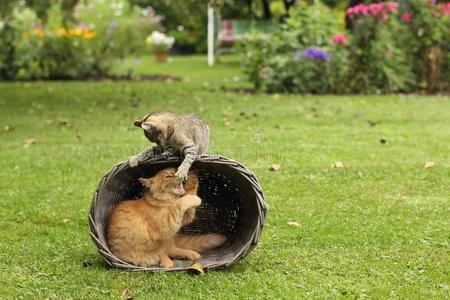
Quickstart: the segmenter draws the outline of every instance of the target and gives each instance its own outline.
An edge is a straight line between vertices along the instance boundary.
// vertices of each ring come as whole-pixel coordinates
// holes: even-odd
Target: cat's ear
[[[146,115],[141,119],[138,119],[134,121],[134,125],[138,127],[141,127],[143,122],[145,122],[148,117],[149,117],[151,113],[150,113]]]
[[[174,132],[174,128],[173,127],[169,125],[167,128],[167,132],[166,139],[167,139],[172,136]]]
[[[138,119],[134,121],[134,125],[137,127],[141,127],[143,122],[145,121],[142,119]]]
[[[138,179],[141,184],[148,187],[153,183],[153,178],[140,178]]]

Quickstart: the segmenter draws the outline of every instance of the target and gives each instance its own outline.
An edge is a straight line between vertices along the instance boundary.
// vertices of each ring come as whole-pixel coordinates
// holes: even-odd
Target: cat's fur
[[[142,178],[138,180],[147,188],[142,198],[137,200],[127,200],[119,202],[114,209],[108,222],[107,233],[108,243],[111,250],[116,256],[124,261],[140,266],[152,266],[159,265],[165,268],[174,267],[171,258],[197,260],[201,257],[199,252],[221,245],[225,240],[224,236],[217,234],[209,234],[194,236],[176,234],[181,226],[189,223],[193,220],[196,208],[201,204],[201,200],[196,194],[198,186],[198,178],[193,172],[189,174],[185,190],[176,177],[174,168],[169,168],[158,172],[154,177],[148,179]]]
[[[129,166],[134,167],[151,155],[155,155],[160,154],[167,157],[171,155],[181,155],[185,158],[176,173],[178,180],[182,181],[186,179],[189,170],[197,155],[200,155],[205,153],[209,144],[209,137],[210,131],[208,126],[199,116],[192,114],[178,116],[169,112],[148,113],[145,117],[134,122],[135,126],[142,128],[146,137],[152,142],[156,143],[157,146],[145,150],[129,159]]]

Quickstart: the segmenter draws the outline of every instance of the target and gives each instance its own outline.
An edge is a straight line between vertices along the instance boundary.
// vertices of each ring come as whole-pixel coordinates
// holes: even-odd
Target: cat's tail
[[[220,246],[226,242],[226,237],[222,235],[218,234],[191,235],[181,234],[177,234],[175,238],[175,242],[176,246],[182,248],[196,251],[200,253],[213,248]]]

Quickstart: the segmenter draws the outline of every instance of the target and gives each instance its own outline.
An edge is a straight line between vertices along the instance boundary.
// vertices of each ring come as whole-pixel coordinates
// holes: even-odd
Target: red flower
[[[401,20],[405,23],[408,23],[411,19],[411,15],[410,13],[406,13],[406,12],[401,16]]]
[[[335,34],[337,35],[332,35],[331,37],[331,41],[335,44],[345,44],[347,41],[347,37],[343,34]]]

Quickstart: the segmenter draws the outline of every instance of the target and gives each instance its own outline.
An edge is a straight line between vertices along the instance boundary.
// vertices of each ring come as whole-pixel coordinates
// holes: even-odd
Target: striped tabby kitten
[[[157,146],[147,149],[136,155],[129,158],[129,166],[135,167],[146,158],[152,155],[161,154],[167,157],[171,155],[182,155],[184,158],[182,164],[177,168],[176,176],[179,181],[185,180],[188,172],[197,155],[205,154],[209,143],[209,127],[199,116],[192,114],[178,116],[169,112],[159,112],[157,113],[149,113],[143,118],[135,121],[134,125],[143,129],[146,137],[152,142],[156,143]]]

